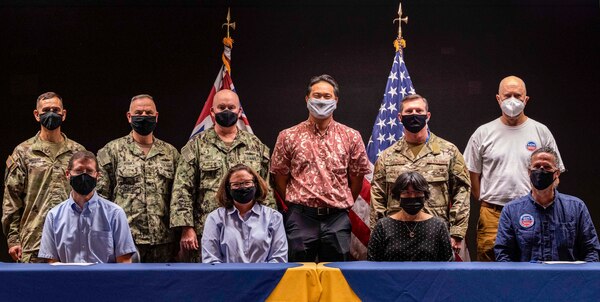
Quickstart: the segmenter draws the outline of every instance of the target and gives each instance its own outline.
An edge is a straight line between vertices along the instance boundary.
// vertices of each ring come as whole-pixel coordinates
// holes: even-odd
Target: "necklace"
[[[409,232],[409,236],[410,238],[414,238],[415,236],[415,231],[419,223],[419,221],[416,221],[416,223],[412,230],[409,228],[408,224],[404,221],[402,221],[405,226]]]

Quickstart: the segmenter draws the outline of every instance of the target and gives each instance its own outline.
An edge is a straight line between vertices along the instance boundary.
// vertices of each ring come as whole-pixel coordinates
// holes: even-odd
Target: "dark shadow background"
[[[1,171],[6,169],[4,161],[16,145],[34,135],[39,128],[32,115],[37,96],[46,91],[55,91],[62,95],[68,114],[63,130],[68,136],[95,152],[110,140],[125,135],[130,129],[125,117],[130,97],[147,92],[155,97],[160,115],[156,135],[180,148],[185,144],[221,65],[223,27],[228,6],[232,6],[232,18],[238,26],[233,32],[232,77],[256,135],[272,149],[279,131],[305,119],[308,115],[303,98],[309,77],[327,72],[337,79],[341,87],[339,108],[335,112],[335,119],[360,131],[364,140],[368,140],[382,97],[394,54],[392,43],[398,30],[392,21],[396,16],[398,1],[381,0],[201,1],[52,1],[8,1],[0,2],[0,91],[2,145],[0,149]],[[432,114],[431,129],[463,150],[470,136],[478,126],[498,117],[501,111],[495,100],[498,84],[503,77],[513,74],[525,79],[531,99],[526,109],[527,115],[547,125],[553,132],[568,171],[561,178],[560,191],[580,197],[586,202],[597,225],[600,221],[600,208],[596,191],[599,185],[597,98],[600,94],[600,12],[597,1],[571,0],[453,1],[437,0],[403,0],[403,9],[410,22],[402,28],[408,45],[405,51],[405,61],[417,92],[428,98]],[[473,203],[468,243],[474,252],[474,230],[478,216],[478,205]],[[8,260],[5,238],[0,236],[0,260]]]

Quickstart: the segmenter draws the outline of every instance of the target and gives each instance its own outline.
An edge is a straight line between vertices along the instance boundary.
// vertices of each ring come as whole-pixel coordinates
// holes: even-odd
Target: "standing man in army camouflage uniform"
[[[176,148],[169,144],[154,137],[153,132],[157,124],[158,112],[153,98],[145,93],[133,97],[126,115],[133,131],[125,136],[110,142],[98,151],[98,162],[101,175],[97,187],[98,193],[107,199],[112,200],[123,208],[128,218],[129,225],[140,257],[140,262],[172,262],[174,258],[174,237],[169,225],[170,200],[176,165],[179,158],[179,154]]]
[[[463,260],[469,253],[462,248],[467,229],[470,205],[470,183],[469,174],[462,155],[455,145],[431,133],[427,125],[431,115],[428,109],[427,100],[419,95],[415,94],[406,96],[401,103],[398,116],[404,127],[404,134],[401,139],[381,153],[375,165],[371,189],[371,202],[372,208],[370,226],[374,227],[377,220],[401,210],[400,201],[392,198],[391,189],[398,176],[406,171],[417,171],[425,177],[430,186],[431,195],[425,206],[425,211],[430,214],[448,220],[451,239],[451,243],[453,250],[463,255]]]
[[[46,215],[49,210],[69,197],[70,186],[65,174],[68,162],[75,151],[86,150],[83,146],[69,139],[61,131],[61,125],[66,117],[67,110],[63,108],[62,98],[54,92],[47,92],[37,97],[36,108],[33,112],[36,121],[41,122],[40,131],[33,137],[17,146],[6,162],[7,167],[5,175],[2,224],[9,248],[8,252],[14,261],[29,262],[39,262],[37,255],[39,250],[42,231]]]
[[[210,212],[219,207],[215,196],[222,178],[232,166],[242,163],[254,169],[263,179],[268,180],[269,158],[269,148],[260,141],[254,134],[237,129],[236,124],[242,112],[237,94],[230,90],[221,90],[215,94],[210,114],[216,122],[214,126],[192,138],[181,150],[181,156],[177,168],[171,203],[171,227],[182,227],[180,246],[183,251],[195,251],[199,249],[199,237],[202,233],[205,219]],[[274,208],[274,197],[269,193],[265,203]],[[193,261],[198,261],[199,257],[198,252],[194,252]]]

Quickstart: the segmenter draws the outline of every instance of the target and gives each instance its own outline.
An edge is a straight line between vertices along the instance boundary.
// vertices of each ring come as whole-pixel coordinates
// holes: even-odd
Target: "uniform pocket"
[[[201,177],[199,187],[205,189],[216,189],[220,183],[222,175],[221,174],[221,163],[217,161],[200,161],[200,169]]]
[[[125,163],[118,166],[117,171],[117,180],[118,186],[133,186],[142,181],[142,170],[140,166],[133,163]]]

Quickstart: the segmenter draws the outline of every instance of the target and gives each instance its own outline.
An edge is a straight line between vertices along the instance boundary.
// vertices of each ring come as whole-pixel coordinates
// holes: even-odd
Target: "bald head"
[[[235,105],[236,108],[240,107],[240,103],[238,95],[233,91],[228,89],[224,89],[219,91],[215,94],[213,101],[213,109],[214,109],[218,108],[221,104],[225,103],[228,105]]]
[[[514,76],[509,76],[502,79],[502,80],[499,85],[499,87],[498,94],[502,96],[504,91],[512,89],[518,89],[523,91],[523,94],[525,97],[526,93],[526,87],[524,82],[521,78]]]
[[[220,131],[225,128],[232,129],[237,129],[235,123],[241,116],[242,112],[240,107],[240,103],[239,99],[237,95],[233,90],[224,89],[217,92],[214,97],[213,101],[213,105],[210,113],[212,117],[216,122],[215,128],[220,136]],[[232,115],[228,113],[223,113],[226,111],[231,112],[235,114],[232,118]],[[233,118],[237,115],[237,119]]]

